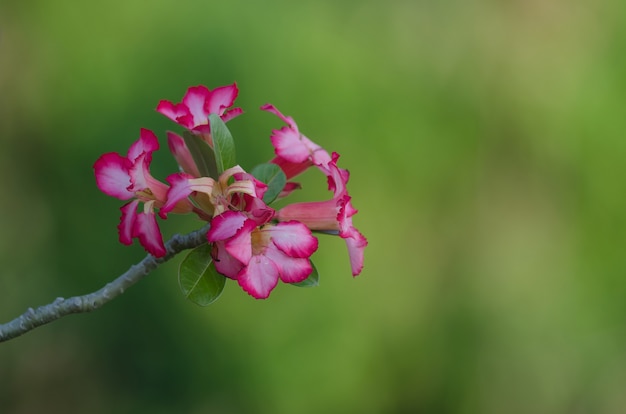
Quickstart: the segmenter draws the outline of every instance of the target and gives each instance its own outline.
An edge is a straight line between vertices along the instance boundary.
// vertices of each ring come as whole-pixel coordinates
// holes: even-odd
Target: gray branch
[[[37,308],[38,309],[29,308],[25,313],[11,321],[0,325],[0,343],[19,336],[33,329],[56,320],[69,314],[90,312],[99,308],[123,293],[128,288],[135,284],[161,264],[172,258],[184,250],[196,247],[206,242],[206,234],[210,226],[208,225],[203,228],[185,235],[174,235],[165,245],[167,252],[164,257],[158,258],[148,254],[141,262],[132,266],[123,274],[97,291],[81,296],[77,296],[66,299],[59,297],[51,303]]]

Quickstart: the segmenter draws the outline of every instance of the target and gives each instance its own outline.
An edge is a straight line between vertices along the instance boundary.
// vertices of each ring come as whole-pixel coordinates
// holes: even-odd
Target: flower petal
[[[235,211],[227,211],[213,218],[211,222],[211,227],[206,235],[209,242],[214,242],[228,239],[236,234],[238,230],[242,228],[246,220],[249,220],[243,213]]]
[[[310,260],[307,258],[296,258],[287,256],[281,251],[275,247],[270,247],[264,252],[265,256],[272,260],[279,270],[279,276],[282,281],[286,283],[298,283],[306,279],[310,275],[313,270]]]
[[[282,222],[270,227],[267,231],[271,232],[271,238],[274,245],[284,253],[290,257],[307,258],[311,256],[318,248],[318,240],[314,237],[309,229],[302,223],[295,221],[289,221],[287,222]]]
[[[133,231],[133,227],[135,222],[135,218],[137,214],[137,206],[140,200],[133,200],[120,208],[122,215],[118,226],[119,240],[122,244],[128,245],[132,244]]]
[[[279,130],[274,130],[271,137],[271,141],[275,149],[275,154],[293,163],[301,163],[309,159],[310,154],[310,150],[306,143],[301,140],[301,135],[297,129],[293,129],[286,127],[284,127]]]
[[[157,111],[161,113],[179,124],[197,134],[204,135],[206,140],[210,145],[210,128],[208,120],[209,114],[214,113],[220,115],[223,121],[225,122],[239,115],[243,112],[240,107],[227,110],[228,107],[232,106],[238,94],[238,90],[235,84],[216,88],[212,91],[202,85],[188,88],[180,104],[174,104],[166,100],[162,100],[157,107]]]
[[[156,136],[153,132],[145,128],[141,128],[140,133],[140,138],[132,144],[128,151],[127,158],[133,163],[142,153],[146,153],[151,154],[159,148],[158,138]],[[151,159],[151,155],[147,158]]]
[[[245,210],[251,220],[254,220],[257,226],[261,226],[269,222],[275,215],[275,210],[264,203],[261,198],[251,196],[244,193],[245,206]]]
[[[149,213],[141,212],[136,215],[136,219],[133,228],[133,235],[138,237],[140,243],[145,249],[149,253],[156,257],[162,257],[167,253],[163,241],[162,236],[157,223],[155,213]]]
[[[201,192],[210,195],[215,183],[213,179],[209,177],[204,177],[196,178],[188,174],[182,173],[169,175],[166,179],[170,185],[166,197],[167,200],[160,210],[160,214],[163,215],[168,213],[174,209],[178,203],[185,199],[194,192]]]
[[[351,197],[346,194],[339,202],[341,206],[339,213],[337,217],[340,229],[339,234],[346,242],[350,259],[353,276],[359,275],[363,267],[364,253],[364,249],[368,244],[367,239],[353,226],[351,217],[358,212],[351,204]]]
[[[313,165],[312,161],[307,158],[304,162],[292,162],[285,159],[279,156],[275,156],[270,162],[279,166],[285,174],[287,179],[290,179],[302,173],[306,170]]]
[[[364,257],[364,249],[368,244],[367,240],[357,229],[353,228],[349,236],[350,237],[344,237],[348,250],[351,265],[352,275],[355,276],[359,275],[363,267]]]
[[[188,109],[193,118],[193,127],[200,125],[208,124],[208,113],[205,109],[207,102],[210,100],[211,96],[209,89],[201,84],[197,86],[188,88],[187,92],[183,98],[182,102]]]
[[[232,175],[236,182],[230,185],[240,188],[239,190],[230,190],[228,191],[235,192],[245,193],[257,198],[262,199],[264,195],[268,188],[268,185],[258,180],[253,174],[247,173],[242,170],[241,172],[237,172]]]
[[[251,220],[246,220],[243,225],[234,236],[225,241],[225,247],[228,253],[246,266],[248,264],[252,256],[252,231],[256,228],[256,224]]]
[[[153,177],[149,170],[151,155],[145,152],[140,154],[129,171],[131,186],[129,190],[137,192],[149,189],[151,194],[149,198],[157,200],[162,203],[166,201],[168,186]]]
[[[281,113],[274,105],[267,103],[269,104],[264,104],[260,109],[271,113],[277,116],[290,127],[296,129],[297,129],[297,126],[295,122],[292,117],[286,116]]]
[[[334,197],[337,198],[342,196],[347,193],[346,187],[349,180],[349,171],[338,167],[336,162],[339,158],[339,154],[333,151],[332,159],[319,169],[325,170],[328,177],[328,189],[334,192]]]
[[[241,287],[250,295],[258,299],[263,299],[268,297],[272,289],[277,285],[279,277],[279,271],[273,261],[263,255],[257,255],[252,257],[248,265],[238,274],[237,279]]]
[[[209,97],[205,102],[204,111],[208,114],[215,114],[222,115],[226,109],[232,106],[239,92],[235,82],[231,85],[218,87],[211,91]]]
[[[212,256],[217,271],[221,274],[232,279],[236,279],[237,275],[242,269],[244,265],[228,253],[223,241],[218,241],[213,244]]]
[[[227,122],[243,113],[243,110],[240,108],[233,108],[233,109],[226,111],[222,116],[221,114],[221,118],[223,122]]]
[[[98,188],[106,194],[124,200],[134,197],[134,193],[128,190],[131,184],[129,171],[133,164],[126,158],[116,153],[107,153],[99,157],[94,166],[96,181]]]
[[[193,127],[180,122],[180,118],[189,118],[191,121],[191,116],[188,109],[185,105],[179,104],[174,104],[167,100],[161,100],[157,106],[156,111],[164,115],[172,120],[187,128]]]

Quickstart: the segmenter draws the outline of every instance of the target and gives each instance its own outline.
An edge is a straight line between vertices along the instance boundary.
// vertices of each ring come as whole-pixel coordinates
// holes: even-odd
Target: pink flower
[[[333,153],[331,162],[327,163],[329,190],[333,191],[334,195],[332,199],[320,202],[306,202],[290,204],[278,211],[277,216],[279,222],[287,222],[296,220],[304,224],[310,229],[315,230],[337,232],[346,242],[349,254],[353,276],[359,275],[363,267],[363,252],[368,243],[366,238],[352,225],[352,216],[358,212],[352,205],[346,186],[350,176],[347,171],[337,167],[338,153]]]
[[[171,186],[167,193],[167,201],[161,208],[161,213],[166,214],[174,209],[179,204],[191,196],[200,209],[210,216],[216,216],[229,209],[235,209],[242,210],[245,206],[245,201],[242,195],[246,194],[254,198],[262,198],[267,189],[267,185],[259,181],[253,176],[245,171],[238,165],[223,172],[217,181],[209,177],[197,177],[184,173],[174,174],[167,177],[167,181]]]
[[[231,85],[223,86],[210,90],[206,87],[201,85],[189,88],[183,98],[181,103],[175,104],[167,100],[161,100],[156,109],[157,111],[166,116],[175,122],[191,131],[208,137],[210,133],[210,128],[208,118],[209,114],[217,114],[225,122],[239,115],[243,112],[240,108],[226,109],[233,105],[238,93],[238,89],[235,82]]]
[[[122,213],[121,221],[118,226],[120,242],[126,245],[132,244],[132,238],[137,237],[142,245],[148,252],[157,257],[163,257],[166,252],[154,212],[154,208],[159,208],[165,203],[168,186],[152,177],[149,171],[149,167],[152,157],[152,153],[159,148],[158,139],[152,131],[145,129],[141,129],[140,138],[131,146],[125,158],[117,153],[105,153],[95,162],[94,167],[97,186],[106,194],[124,200],[132,200],[121,208]],[[174,208],[175,212],[186,212],[191,211],[191,205],[187,203],[180,203]],[[140,202],[144,203],[143,209],[138,212],[137,208]]]
[[[266,214],[253,214],[257,217],[264,217],[260,223],[244,212],[238,211],[227,211],[212,220],[211,228],[207,235],[208,241],[214,244],[213,255],[216,268],[221,274],[238,281],[239,285],[249,294],[258,299],[267,298],[280,279],[285,283],[297,283],[306,279],[313,272],[309,257],[317,250],[318,242],[309,229],[301,223],[293,221],[274,224],[269,223],[271,217]]]
[[[288,125],[278,130],[273,130],[271,141],[275,149],[276,156],[271,162],[281,167],[288,179],[296,176],[303,172],[310,167],[314,165],[321,169],[323,172],[327,173],[326,165],[332,160],[328,152],[305,136],[301,134],[295,121],[290,116],[285,116],[271,104],[266,104],[261,107],[262,110],[275,114]]]

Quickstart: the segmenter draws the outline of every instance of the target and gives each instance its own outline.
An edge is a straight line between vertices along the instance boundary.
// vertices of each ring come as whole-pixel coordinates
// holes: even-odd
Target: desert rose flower
[[[258,299],[267,298],[280,279],[285,283],[297,283],[306,279],[313,270],[309,257],[317,250],[318,242],[309,229],[301,223],[294,221],[272,224],[267,215],[258,214],[254,216],[265,217],[265,221],[260,223],[242,211],[227,211],[213,219],[211,227],[207,235],[209,242],[213,243],[213,255],[216,268],[222,274],[237,281],[244,291]]]
[[[296,220],[306,225],[309,229],[323,231],[335,232],[345,240],[348,249],[353,277],[360,274],[363,267],[364,249],[367,245],[367,239],[352,225],[352,218],[358,211],[353,207],[346,187],[349,177],[348,172],[337,167],[338,154],[333,152],[332,159],[327,165],[329,174],[328,179],[329,190],[333,191],[334,195],[332,199],[325,201],[294,203],[286,206],[277,212],[277,217],[280,222],[285,222]]]
[[[209,217],[218,215],[229,209],[241,209],[245,208],[243,196],[245,194],[261,199],[267,189],[267,185],[259,181],[253,176],[245,171],[238,165],[223,172],[217,181],[209,177],[197,177],[184,173],[173,174],[167,177],[167,181],[171,185],[166,196],[167,200],[161,209],[161,214],[166,214],[175,209],[177,205],[189,197],[193,198],[195,202]]]
[[[305,136],[301,134],[293,118],[282,114],[277,108],[270,104],[265,104],[260,108],[277,116],[288,125],[278,130],[272,130],[271,141],[274,147],[276,156],[270,161],[279,166],[283,171],[288,179],[296,176],[303,172],[311,166],[316,166],[328,175],[327,170],[327,164],[332,160],[328,152]]]
[[[94,167],[97,185],[105,194],[124,200],[132,200],[121,208],[122,213],[121,220],[118,226],[120,242],[127,245],[132,244],[132,238],[138,238],[140,243],[148,252],[157,257],[163,257],[166,252],[154,212],[165,203],[168,186],[152,177],[149,170],[153,152],[159,148],[158,140],[152,131],[141,128],[140,137],[130,148],[125,157],[113,152],[104,154],[95,162]],[[174,206],[171,210],[182,213],[191,211],[192,205],[184,201]],[[143,208],[138,212],[138,205],[143,202]]]
[[[210,135],[209,114],[217,114],[225,122],[239,115],[243,112],[241,108],[234,108],[227,110],[233,105],[238,93],[238,89],[235,82],[233,84],[216,88],[211,90],[202,85],[188,88],[188,89],[180,103],[175,104],[167,100],[161,100],[156,109],[160,113],[164,115],[185,128],[195,133],[203,136],[211,146]]]

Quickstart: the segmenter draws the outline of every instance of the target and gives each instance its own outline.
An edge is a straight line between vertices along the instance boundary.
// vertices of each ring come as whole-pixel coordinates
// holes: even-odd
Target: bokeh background
[[[364,272],[353,280],[342,240],[324,236],[315,259],[322,285],[311,290],[280,285],[267,301],[256,301],[231,282],[218,302],[204,309],[184,300],[177,285],[178,257],[95,313],[67,317],[0,346],[0,413],[276,413],[622,413],[626,406],[626,8],[621,1],[554,0],[472,1],[156,1],[2,0],[0,10],[0,317],[3,322],[55,299],[95,291],[145,255],[141,246],[124,247],[116,241],[120,202],[97,191],[91,165],[105,151],[125,152],[143,126],[156,132],[165,146],[165,130],[178,127],[153,110],[160,99],[179,101],[188,86],[202,84],[213,87],[237,81],[245,115],[230,122],[242,167],[249,168],[272,157],[269,134],[282,123],[257,108],[268,101],[295,118],[304,133],[326,148],[341,153],[341,166],[351,171],[350,193],[359,212],[353,222],[369,239]],[[303,177],[302,200],[328,197],[320,176],[313,172]],[[166,236],[198,228],[193,217],[172,217],[163,224]],[[154,156],[153,175],[163,178],[176,167],[165,149]]]

